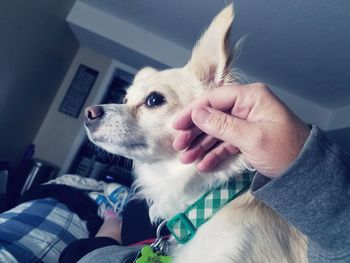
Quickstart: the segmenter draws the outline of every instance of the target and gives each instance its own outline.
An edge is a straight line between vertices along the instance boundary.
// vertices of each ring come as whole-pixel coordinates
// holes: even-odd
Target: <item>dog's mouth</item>
[[[98,127],[95,126],[85,125],[89,139],[96,145],[101,148],[111,153],[124,156],[130,158],[136,153],[146,152],[149,147],[145,139],[141,137],[137,138],[121,138],[124,136],[120,135],[100,133]]]
[[[89,137],[95,144],[102,145],[112,145],[116,148],[119,148],[129,150],[134,150],[146,148],[148,147],[148,145],[145,140],[141,138],[135,139],[124,140],[122,139],[118,139],[114,137],[106,135],[107,136],[99,136],[94,134],[96,133],[89,131]]]
[[[138,149],[147,148],[147,144],[144,142],[136,142],[128,143],[130,142],[127,142],[119,144],[120,147],[126,148],[132,150]]]
[[[89,132],[87,133],[91,133],[91,134],[95,132],[99,127],[100,126],[100,122],[98,121],[93,121],[95,122],[87,121],[87,119],[84,123],[85,129]]]
[[[148,162],[152,162],[160,159],[164,159],[164,155],[163,152],[168,153],[169,151],[163,147],[164,141],[163,139],[164,135],[157,132],[158,136],[151,133],[146,129],[142,129],[136,121],[128,113],[123,111],[118,107],[114,106],[121,112],[114,111],[111,109],[103,109],[104,115],[98,118],[92,118],[92,112],[87,120],[84,124],[88,137],[92,143],[110,153],[123,156],[137,161]],[[97,111],[94,107],[91,111]]]

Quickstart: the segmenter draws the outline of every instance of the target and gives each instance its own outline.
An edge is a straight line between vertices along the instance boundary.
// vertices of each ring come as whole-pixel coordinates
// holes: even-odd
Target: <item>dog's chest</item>
[[[230,217],[232,210],[232,205],[229,204],[198,229],[194,238],[187,243],[176,248],[174,252],[176,255],[173,262],[202,262],[200,263],[209,262],[246,262],[241,259],[241,252],[243,248],[242,237],[244,234],[244,223],[237,220],[238,218],[234,216]],[[235,261],[233,261],[233,255],[235,255]]]
[[[292,248],[296,243],[304,241],[299,236],[285,235],[281,239],[282,234],[290,231],[289,226],[278,219],[274,220],[275,216],[271,210],[262,204],[256,201],[248,192],[241,196],[224,207],[208,221],[198,229],[194,238],[185,244],[174,249],[174,263],[181,263],[185,262],[198,263],[214,263],[218,262],[223,263],[273,263],[296,262],[301,263],[306,262],[304,256],[295,255],[295,252],[286,250],[287,247]]]

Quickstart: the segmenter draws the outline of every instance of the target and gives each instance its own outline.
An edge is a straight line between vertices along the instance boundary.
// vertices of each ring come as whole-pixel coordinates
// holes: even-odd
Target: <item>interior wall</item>
[[[109,56],[114,56],[114,58],[135,68],[139,68],[140,64],[146,65],[150,62],[149,58],[156,61],[164,65],[171,67],[176,67],[185,65],[191,53],[191,51],[182,47],[144,29],[139,26],[132,24],[117,17],[112,16],[87,4],[77,1],[68,16],[67,20],[75,33],[80,42],[92,49],[97,50]],[[275,93],[301,117],[305,121],[316,124],[323,129],[327,131],[331,112],[327,109],[285,91],[272,83],[268,83]],[[263,79],[257,79],[253,76],[248,75],[247,78],[252,81],[267,82]]]
[[[327,132],[326,134],[331,140],[339,145],[339,146],[350,154],[350,128],[342,128],[344,129],[339,129]]]
[[[331,118],[329,122],[329,126],[330,130],[335,130],[347,128],[350,128],[350,117],[349,119],[350,113],[350,105],[336,110],[332,112]],[[350,133],[346,135],[349,137],[350,140]]]
[[[84,109],[87,105],[91,105],[100,88],[102,81],[104,80],[112,62],[112,59],[96,53],[86,48],[82,47],[79,50],[72,63],[56,96],[34,141],[36,151],[34,157],[47,161],[61,167],[65,161],[75,139],[84,122]],[[98,76],[80,113],[77,119],[63,113],[58,110],[64,96],[80,64],[86,65],[99,72]]]
[[[1,37],[0,46],[0,146],[0,159],[8,160],[12,166],[16,165],[28,145],[33,142],[35,136],[59,87],[62,80],[78,49],[79,45],[68,26],[65,19],[75,0],[56,1],[38,0],[34,1],[16,0],[1,0],[0,5],[0,33]]]

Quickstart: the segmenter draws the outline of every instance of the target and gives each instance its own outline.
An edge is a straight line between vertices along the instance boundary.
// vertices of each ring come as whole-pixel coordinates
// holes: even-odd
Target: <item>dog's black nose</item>
[[[90,106],[85,109],[85,117],[87,121],[93,121],[99,119],[103,116],[104,112],[102,107],[100,106]]]

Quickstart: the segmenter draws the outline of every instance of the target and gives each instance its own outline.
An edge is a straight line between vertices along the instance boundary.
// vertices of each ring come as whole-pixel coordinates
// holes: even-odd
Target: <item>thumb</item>
[[[193,110],[191,116],[194,124],[204,132],[216,138],[229,143],[239,148],[244,147],[244,139],[247,140],[247,136],[250,132],[251,127],[250,123],[245,120],[241,119],[220,111],[214,109],[209,107],[204,107],[202,108],[197,108]]]

